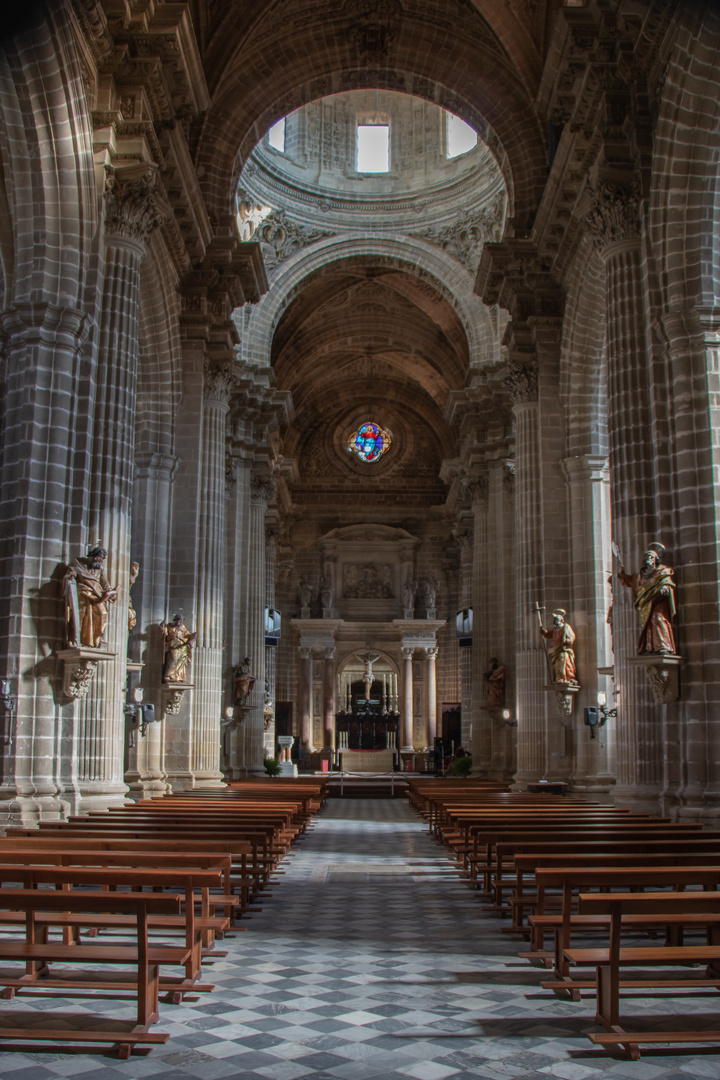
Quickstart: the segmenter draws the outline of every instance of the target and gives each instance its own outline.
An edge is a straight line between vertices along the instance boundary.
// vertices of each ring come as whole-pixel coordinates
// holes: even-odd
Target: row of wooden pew
[[[705,828],[701,822],[681,821],[560,796],[513,793],[476,782],[410,780],[410,799],[436,838],[446,846],[458,870],[508,924],[501,931],[525,937],[529,946],[519,955],[553,972],[540,986],[560,997],[581,1002],[583,992],[596,994],[595,1022],[606,1030],[588,1036],[595,1045],[620,1047],[628,1057],[638,1059],[641,1044],[720,1044],[720,1030],[714,1022],[697,1029],[686,1023],[692,1015],[664,1016],[662,1030],[638,1031],[623,1026],[620,1004],[625,990],[720,990],[720,830]]]
[[[76,1045],[107,1044],[126,1059],[136,1045],[166,1043],[168,1034],[150,1030],[159,1018],[160,1000],[172,1004],[214,988],[203,978],[205,965],[224,953],[215,944],[229,931],[244,931],[242,919],[257,907],[290,850],[305,832],[327,796],[327,781],[301,780],[248,781],[219,791],[194,791],[126,805],[61,821],[41,822],[37,829],[9,828],[0,845],[0,998],[51,994],[70,999],[92,996],[94,992],[138,1000],[134,1023],[101,1016],[22,1013],[17,1006],[8,1007],[0,1024],[0,1049],[71,1042]]]

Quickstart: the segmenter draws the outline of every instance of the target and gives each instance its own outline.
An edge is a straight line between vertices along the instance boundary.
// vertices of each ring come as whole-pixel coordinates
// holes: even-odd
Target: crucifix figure
[[[363,681],[365,685],[365,698],[367,704],[370,700],[371,688],[374,680],[372,668],[373,663],[380,659],[380,654],[372,655],[369,646],[363,654],[354,654],[356,658],[362,661],[364,665]]]

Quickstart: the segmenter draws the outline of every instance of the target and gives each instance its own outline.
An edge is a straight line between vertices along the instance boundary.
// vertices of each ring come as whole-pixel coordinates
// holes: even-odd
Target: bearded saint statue
[[[569,624],[565,622],[565,612],[562,608],[552,612],[553,626],[549,631],[541,627],[540,632],[549,643],[549,658],[551,663],[554,683],[564,683],[577,684],[574,648],[575,634]]]
[[[68,567],[65,574],[64,585],[67,642],[70,646],[97,648],[101,647],[108,616],[108,605],[117,601],[117,586],[111,587],[104,571],[107,550],[97,544],[89,548],[87,557],[78,557]]]
[[[660,543],[656,542],[649,545],[638,573],[629,575],[621,568],[619,575],[621,583],[632,590],[634,606],[640,620],[641,628],[637,651],[638,655],[651,654],[676,655],[676,646],[672,624],[672,620],[676,613],[674,597],[675,586],[672,570],[661,562],[661,554],[666,548]]]

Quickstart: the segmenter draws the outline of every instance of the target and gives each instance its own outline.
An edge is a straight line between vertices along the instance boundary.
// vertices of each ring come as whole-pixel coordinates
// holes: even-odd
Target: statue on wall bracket
[[[545,629],[542,623],[541,606],[536,602],[535,607],[539,624],[539,629],[544,645],[549,678],[548,689],[552,690],[555,695],[561,715],[567,716],[572,714],[574,695],[579,692],[580,686],[577,679],[574,648],[575,634],[570,624],[566,622],[566,611],[560,607],[552,612],[553,626],[549,629]]]
[[[74,700],[86,697],[99,662],[113,660],[116,654],[108,651],[104,637],[108,616],[108,605],[117,601],[118,587],[110,585],[105,573],[106,550],[99,541],[88,548],[87,556],[76,558],[66,569],[63,584],[66,648],[56,653],[63,664],[63,693]]]
[[[640,628],[636,657],[629,658],[629,663],[645,667],[656,702],[665,705],[678,699],[678,667],[683,662],[677,651],[672,621],[676,614],[674,572],[661,561],[666,546],[659,542],[650,543],[644,555],[640,569],[636,574],[625,573],[622,556],[617,544],[613,541],[613,551],[620,564],[619,581],[632,591],[634,607],[638,615]]]

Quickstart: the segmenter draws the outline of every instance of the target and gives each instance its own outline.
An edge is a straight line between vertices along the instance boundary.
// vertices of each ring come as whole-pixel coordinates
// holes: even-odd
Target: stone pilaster
[[[434,747],[434,742],[437,732],[437,695],[436,662],[438,647],[425,647],[426,661],[427,726],[426,731],[426,745],[429,749]]]
[[[644,287],[643,258],[640,231],[638,184],[599,183],[592,208],[584,220],[606,268],[608,377],[608,408],[609,460],[613,533],[629,572],[637,571],[646,544],[657,538],[656,499],[648,311]],[[636,653],[639,630],[629,591],[618,584],[614,591],[615,682],[620,699],[617,722],[617,798],[655,802],[662,780],[662,728],[645,673],[628,662]]]
[[[3,442],[13,451],[4,455],[0,480],[0,581],[3,587],[0,608],[0,649],[3,678],[9,680],[17,705],[13,728],[5,727],[4,770],[0,792],[0,812],[4,818],[31,824],[40,818],[59,815],[67,804],[60,792],[72,774],[74,706],[59,696],[63,676],[50,655],[64,647],[62,577],[64,565],[82,550],[83,489],[88,461],[88,398],[77,389],[80,372],[89,378],[89,366],[83,363],[83,348],[93,322],[82,311],[47,303],[18,304],[0,314],[5,380],[2,408]]]
[[[298,702],[300,717],[301,745],[307,752],[312,752],[314,748],[312,742],[312,651],[310,647],[300,646],[298,650],[299,660],[298,685]]]
[[[248,588],[246,606],[246,637],[248,653],[252,657],[256,682],[248,701],[249,711],[245,720],[246,734],[246,756],[244,764],[247,771],[256,774],[263,774],[264,732],[264,717],[263,713],[265,678],[264,614],[266,591],[265,515],[272,495],[272,481],[268,475],[253,471],[251,477],[248,546]]]
[[[543,602],[544,592],[540,425],[537,391],[538,372],[535,356],[527,354],[514,357],[511,361],[508,382],[513,404],[516,428],[515,461],[515,558],[517,585],[516,590],[516,715],[518,723],[518,765],[515,781],[520,788],[543,778],[546,768],[546,703],[542,688],[548,681],[547,668],[534,607],[536,602]]]
[[[196,618],[197,646],[194,652],[192,678],[194,684],[191,765],[194,787],[216,786],[223,780],[219,766],[222,705],[223,625],[225,589],[224,556],[226,495],[226,430],[230,399],[236,382],[236,365],[234,361],[219,361],[209,358],[205,362],[203,405],[203,429],[199,515],[200,520],[199,541],[200,570],[197,583]]]
[[[613,661],[607,620],[611,594],[607,579],[613,561],[609,542],[610,494],[607,457],[593,455],[581,455],[563,460],[563,468],[567,480],[570,528],[572,596],[572,624],[576,634],[575,649],[577,668],[582,689],[576,698],[574,724],[576,739],[571,785],[574,790],[594,792],[610,790],[614,780],[610,772],[610,762],[614,760],[616,729],[613,721],[599,729],[593,739],[583,720],[585,706],[597,706],[597,694],[600,689],[606,694],[608,708],[614,704],[612,679],[597,672],[601,668],[612,668]]]
[[[403,660],[403,688],[402,711],[401,752],[412,753],[413,749],[413,659],[414,648],[404,647],[401,649]]]
[[[323,651],[324,664],[323,673],[323,750],[331,753],[334,747],[335,691],[335,647],[325,647]]]
[[[98,809],[122,800],[127,790],[123,780],[124,722],[123,707],[126,679],[131,528],[137,374],[140,269],[150,234],[165,219],[155,194],[157,166],[139,163],[118,168],[107,167],[105,189],[105,255],[90,495],[90,543],[99,540],[108,552],[106,573],[112,585],[118,584],[117,603],[110,605],[106,633],[107,647],[116,658],[100,666],[86,697],[77,705],[76,772],[67,787],[78,795],[80,809]]]
[[[472,601],[474,621],[471,669],[472,688],[470,724],[474,775],[487,775],[492,753],[492,723],[490,715],[484,708],[485,701],[484,674],[490,629],[486,613],[488,577],[488,480],[486,474],[473,476],[467,485],[473,515],[472,584]]]
[[[265,529],[266,582],[265,597],[265,605],[269,608],[275,608],[275,571],[280,530],[276,525]],[[264,650],[265,660],[265,685],[274,709],[276,698],[276,646],[266,646]],[[265,756],[273,757],[275,753],[275,716],[273,711],[272,718],[269,723],[266,715],[264,722],[264,750]]]
[[[128,657],[144,664],[140,681],[144,689],[144,703],[154,705],[157,719],[162,717],[162,696],[161,691],[163,658],[161,637],[156,629],[166,616],[170,565],[170,534],[173,488],[178,462],[175,457],[157,452],[136,454],[133,487],[133,523],[132,556],[140,565],[140,575],[133,588],[133,605],[136,611],[137,622],[129,643]],[[160,796],[168,789],[163,765],[165,725],[162,721],[149,725],[143,738],[136,732],[134,749],[129,751],[125,779],[134,798]]]

